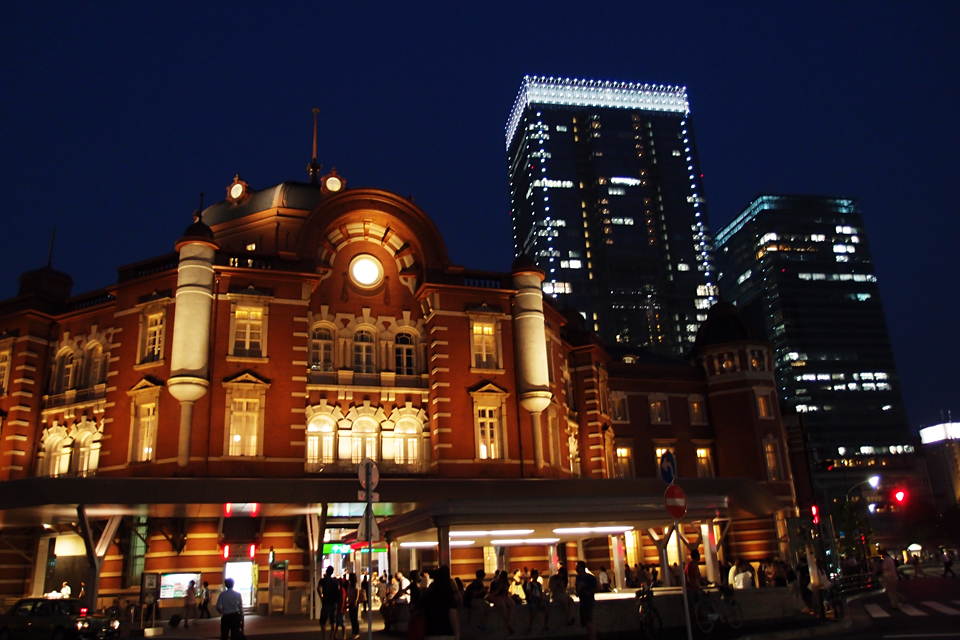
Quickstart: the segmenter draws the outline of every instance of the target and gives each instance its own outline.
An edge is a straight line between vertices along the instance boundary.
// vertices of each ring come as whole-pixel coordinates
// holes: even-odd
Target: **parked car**
[[[69,640],[86,639],[108,640],[119,636],[119,621],[105,616],[93,614],[82,600],[74,599],[25,598],[19,601],[0,617],[0,640]]]

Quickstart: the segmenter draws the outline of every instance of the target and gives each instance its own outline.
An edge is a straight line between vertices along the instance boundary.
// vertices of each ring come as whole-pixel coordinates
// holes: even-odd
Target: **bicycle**
[[[711,595],[705,592],[695,607],[695,615],[696,623],[701,632],[708,634],[712,632],[717,622],[722,620],[732,629],[739,629],[743,622],[743,613],[742,608],[736,600],[732,589],[721,585],[716,589],[720,599],[716,603]]]
[[[644,586],[637,590],[635,596],[637,601],[640,627],[641,637],[650,640],[656,640],[660,637],[662,629],[662,621],[659,613],[653,603],[653,593],[649,586]]]

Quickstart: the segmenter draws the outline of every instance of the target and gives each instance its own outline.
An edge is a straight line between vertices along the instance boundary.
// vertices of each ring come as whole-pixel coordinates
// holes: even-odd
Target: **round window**
[[[352,280],[355,284],[363,288],[372,288],[380,284],[383,279],[383,268],[380,262],[372,256],[367,254],[363,254],[355,257],[351,262],[349,268],[349,273]]]

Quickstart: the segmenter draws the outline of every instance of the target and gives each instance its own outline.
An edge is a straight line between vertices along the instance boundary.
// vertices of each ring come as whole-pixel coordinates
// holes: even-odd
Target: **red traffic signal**
[[[903,504],[907,498],[907,494],[905,490],[901,489],[897,489],[893,494],[894,500],[899,504]]]
[[[819,520],[818,509],[816,505],[812,505],[814,506],[811,506],[811,510],[812,520],[813,524],[819,524]]]

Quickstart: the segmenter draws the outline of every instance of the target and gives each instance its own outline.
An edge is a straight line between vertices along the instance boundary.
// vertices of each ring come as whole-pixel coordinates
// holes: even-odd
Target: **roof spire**
[[[46,264],[47,268],[52,266],[52,257],[54,248],[54,244],[56,229],[54,226],[52,230],[51,238],[48,255],[48,259]]]
[[[313,146],[312,162],[307,166],[311,184],[318,184],[320,171],[322,167],[317,163],[317,116],[319,112],[319,108],[314,108],[312,111],[314,115]]]

